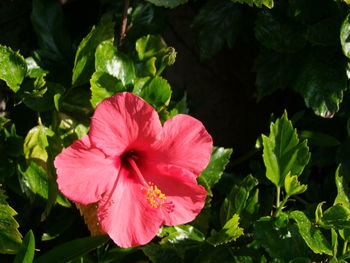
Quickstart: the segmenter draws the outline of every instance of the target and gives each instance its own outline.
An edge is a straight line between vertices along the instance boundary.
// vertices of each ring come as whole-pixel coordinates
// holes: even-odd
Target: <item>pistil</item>
[[[143,191],[145,188],[145,197],[147,201],[151,208],[157,208],[164,207],[165,209],[168,213],[173,212],[174,208],[174,206],[172,202],[166,202],[167,197],[166,196],[158,187],[158,186],[151,182],[147,182],[144,178],[140,170],[137,165],[132,156],[128,156],[127,159],[130,165],[133,169],[139,180],[144,186]]]

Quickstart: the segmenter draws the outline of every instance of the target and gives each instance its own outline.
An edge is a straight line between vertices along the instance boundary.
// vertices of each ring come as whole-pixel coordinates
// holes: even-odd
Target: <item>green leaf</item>
[[[292,53],[301,50],[306,44],[306,34],[305,29],[302,25],[295,23],[284,21],[273,12],[268,10],[262,9],[258,14],[258,18],[254,29],[257,40],[265,47],[279,52]]]
[[[339,33],[339,28],[341,25],[340,16],[331,16],[333,17],[326,18],[316,23],[309,26],[308,25],[307,32],[307,38],[309,42],[313,45],[329,46],[333,46],[338,45]]]
[[[284,259],[286,262],[297,257],[302,257],[307,256],[308,249],[298,231],[297,227],[289,223],[285,213],[282,213],[283,217],[273,218],[275,217],[263,217],[254,223],[254,238],[258,244],[264,248],[268,252],[271,257]]]
[[[343,169],[342,165],[340,164],[337,169],[335,175],[335,182],[337,189],[337,195],[335,199],[334,204],[342,203],[345,204],[350,205],[349,193],[350,195],[349,183],[350,179]]]
[[[239,219],[240,219],[239,215],[235,214],[236,215],[233,215],[231,219],[226,222],[222,229],[218,232],[213,231],[212,235],[206,240],[212,245],[216,246],[228,243],[229,242],[234,241],[243,234],[243,228],[239,227]]]
[[[42,125],[38,125],[30,130],[27,135],[24,142],[24,154],[28,164],[28,168],[19,167],[19,171],[22,175],[26,186],[34,193],[38,194],[42,197],[49,200],[48,204],[55,204],[57,195],[57,202],[64,206],[70,206],[70,203],[60,194],[58,192],[55,173],[52,163],[53,154],[54,147],[60,147],[61,142],[56,140],[54,132],[50,129]],[[61,150],[59,149],[55,151]]]
[[[189,112],[188,106],[187,103],[187,95],[185,92],[185,94],[181,100],[176,103],[176,104],[171,110],[169,114],[170,119],[171,118],[178,114],[188,114]]]
[[[274,1],[272,0],[232,0],[230,1],[241,3],[245,3],[252,7],[254,5],[260,8],[264,5],[265,6],[269,8],[273,8],[274,4]]]
[[[322,208],[323,204],[327,203],[325,202],[320,202],[317,206],[315,212],[315,223],[319,225],[320,223],[321,225],[321,219],[323,216],[323,210]]]
[[[298,73],[300,66],[300,55],[298,54],[279,53],[268,49],[263,49],[260,53],[255,60],[254,65],[254,69],[257,73],[255,84],[257,85],[258,99],[260,99],[275,92],[275,91],[287,88],[291,88],[295,81],[295,77]]]
[[[138,59],[143,63],[137,63],[138,69],[138,76],[143,77],[149,75],[153,76],[156,75],[160,75],[167,66],[174,64],[176,58],[176,54],[175,49],[171,47],[167,47],[163,39],[160,36],[148,35],[138,39],[135,47],[138,55]]]
[[[337,255],[338,243],[338,235],[336,231],[332,228],[331,231],[332,246],[333,250],[333,256],[335,257]]]
[[[41,68],[37,62],[33,57],[28,57],[25,59],[27,66],[27,71],[26,76],[32,78],[37,78],[41,76],[45,75],[49,72]]]
[[[30,229],[24,237],[22,244],[20,247],[18,252],[13,263],[32,263],[34,258],[35,246],[35,241],[33,232]]]
[[[182,262],[182,261],[175,248],[171,246],[167,245],[158,245],[153,243],[149,243],[141,248],[145,255],[149,258],[151,262],[156,263],[175,263]]]
[[[314,253],[319,254],[323,254],[332,255],[332,248],[331,246],[322,233],[314,224],[312,224],[305,214],[301,211],[294,211],[290,213],[290,218],[294,219],[296,221],[299,231],[300,234],[308,246]]]
[[[205,240],[205,238],[204,234],[192,226],[190,225],[180,225],[172,227],[167,227],[163,226],[160,233],[157,235],[159,235],[163,238],[160,243],[161,244],[184,244],[188,245],[192,243],[196,243],[201,242]]]
[[[169,104],[171,96],[171,88],[169,84],[166,80],[161,77],[153,77],[155,78],[151,78],[148,82],[146,82],[142,89],[140,93],[140,96],[153,106],[153,107],[159,111],[160,110]]]
[[[20,88],[20,86],[23,81],[27,71],[27,67],[26,63],[24,59],[18,52],[14,52],[11,48],[0,45],[0,62],[1,66],[0,73],[0,79],[4,80],[9,88],[16,93]]]
[[[82,256],[86,254],[100,246],[106,243],[109,239],[107,235],[100,235],[102,236],[89,237],[77,239],[73,240],[57,246],[48,252],[44,254],[35,260],[34,263],[56,263],[67,262]]]
[[[146,60],[152,57],[157,57],[161,53],[167,48],[167,46],[161,36],[148,35],[141,38],[136,41],[136,46],[135,46],[138,56],[139,60]]]
[[[124,86],[120,80],[107,73],[103,72],[95,72],[92,76],[91,81],[90,79],[91,91],[92,95],[90,101],[93,107],[95,108],[99,102],[100,102],[104,99],[109,97],[119,92],[127,91],[126,90]]]
[[[343,93],[347,88],[347,79],[345,63],[343,56],[336,51],[329,49],[314,49],[306,56],[306,60],[300,70],[300,74],[296,77],[296,81],[293,88],[303,96],[307,107],[311,108],[319,116],[326,118],[332,118],[339,109],[339,106],[343,98]]]
[[[54,109],[55,103],[55,97],[60,96],[64,93],[64,88],[61,84],[50,82],[46,83],[42,76],[34,80],[32,79],[28,80],[27,78],[23,85],[25,86],[23,90],[24,92],[18,95],[23,98],[24,104],[31,109],[39,112],[48,111]],[[56,100],[56,105],[58,102]]]
[[[227,197],[228,204],[227,211],[227,216],[232,217],[234,213],[241,215],[241,213],[246,212],[249,214],[253,214],[257,209],[259,205],[257,202],[258,200],[258,190],[253,192],[252,191],[258,184],[258,180],[251,175],[247,175],[242,181],[239,185],[234,185],[231,191]]]
[[[281,118],[277,119],[275,123],[271,123],[270,128],[270,133],[269,137],[262,135],[264,148],[263,153],[263,157],[266,168],[266,177],[278,187],[283,186],[284,180],[288,173],[292,175],[299,176],[309,161],[310,157],[309,149],[308,149],[306,140],[300,143],[295,128],[294,130],[290,120],[288,119],[286,111]]]
[[[350,57],[350,15],[348,15],[345,19],[341,27],[340,34],[340,39],[342,47],[343,52],[349,59]]]
[[[42,198],[47,199],[49,198],[49,179],[47,171],[40,165],[35,162],[36,161],[31,160],[30,162],[29,160],[28,167],[25,169],[19,167],[19,171],[22,176],[22,181],[26,187],[28,187],[32,192],[41,196]],[[57,197],[57,201],[60,205],[68,207],[70,206],[70,203],[59,193]]]
[[[51,137],[54,136],[54,132],[50,129],[42,125],[38,125],[31,129],[28,133],[25,139],[23,147],[24,151],[25,158],[28,159],[33,159],[39,161],[43,166],[45,169],[45,165],[42,162],[46,163],[48,158],[47,148],[49,144],[47,137]]]
[[[6,200],[7,197],[2,189],[0,189],[0,253],[5,254],[15,254],[18,250],[22,241],[21,240],[22,236],[18,230],[19,225],[13,217],[17,214],[14,209],[10,207]]]
[[[222,147],[214,147],[213,150],[210,161],[208,165],[198,178],[198,179],[203,181],[206,188],[209,193],[211,193],[211,189],[220,179],[224,171],[226,166],[229,162],[229,160],[233,150],[231,149],[226,149]]]
[[[113,76],[122,81],[123,85],[125,86],[134,82],[135,78],[135,70],[133,61],[126,55],[116,49],[113,43],[113,40],[109,40],[103,42],[97,47],[95,55],[95,65],[96,71],[100,71],[108,73]]]
[[[114,38],[114,24],[115,24],[109,16],[104,16],[96,27],[94,26],[86,37],[81,41],[79,45],[76,53],[73,71],[72,81],[72,85],[75,86],[81,85],[89,81],[90,76],[91,76],[95,69],[95,56],[94,56],[97,46],[105,40],[109,40]]]
[[[169,8],[173,8],[178,6],[187,2],[189,0],[146,0],[149,2],[157,6],[159,6]]]
[[[350,209],[348,208],[344,205],[340,203],[338,203],[324,211],[322,218],[320,219],[321,223],[321,226],[327,228],[333,228],[338,230],[341,229],[350,229]]]
[[[69,60],[71,55],[71,43],[70,36],[64,25],[64,17],[62,7],[57,1],[49,0],[33,0],[33,7],[31,17],[32,24],[36,34],[37,34],[39,45],[41,48],[40,52],[41,56],[53,61],[62,61]]]
[[[18,157],[23,155],[23,139],[21,136],[17,135],[16,129],[14,124],[13,123],[10,129],[5,128],[3,129],[4,135],[4,143],[3,141],[4,153],[5,155],[11,157]]]
[[[285,178],[284,184],[285,190],[288,196],[290,196],[300,194],[306,191],[307,189],[307,185],[303,185],[298,181],[298,177],[296,176],[292,176],[290,175],[292,174],[288,173]]]
[[[200,10],[198,14],[194,19],[193,26],[199,30],[199,40],[200,54],[202,59],[208,59],[220,51],[224,47],[225,43],[232,49],[239,33],[243,25],[244,12],[242,6],[228,1],[220,1],[212,0],[207,2]]]

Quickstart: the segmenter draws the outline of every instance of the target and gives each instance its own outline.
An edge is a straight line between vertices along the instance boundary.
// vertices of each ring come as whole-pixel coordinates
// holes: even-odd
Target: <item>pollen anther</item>
[[[149,182],[148,185],[148,187],[145,194],[146,199],[149,205],[153,208],[159,208],[165,203],[166,199],[166,195],[162,193],[160,189],[155,185],[153,183]]]

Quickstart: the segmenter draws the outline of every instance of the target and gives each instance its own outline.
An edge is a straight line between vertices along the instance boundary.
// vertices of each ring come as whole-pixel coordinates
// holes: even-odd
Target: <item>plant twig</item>
[[[127,28],[127,19],[129,4],[129,0],[124,0],[124,8],[123,12],[122,21],[120,29],[120,35],[119,40],[118,47],[121,47],[126,36]]]

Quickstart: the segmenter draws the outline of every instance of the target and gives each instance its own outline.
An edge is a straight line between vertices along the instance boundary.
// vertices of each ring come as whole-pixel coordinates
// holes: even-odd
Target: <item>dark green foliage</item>
[[[116,262],[193,263],[274,263],[347,262],[350,258],[350,99],[349,84],[350,33],[349,0],[192,0],[136,0],[129,3],[125,38],[120,41],[120,27],[122,22],[124,1],[42,0],[18,1],[5,0],[0,6],[0,263],[46,263],[57,262],[112,263]],[[207,190],[207,196],[202,212],[191,222],[176,226],[163,226],[151,242],[143,246],[124,249],[118,247],[105,235],[91,237],[74,203],[66,199],[58,190],[54,160],[57,154],[88,133],[90,119],[98,103],[114,94],[127,91],[139,95],[156,109],[162,123],[178,114],[192,114],[203,122],[213,137],[215,145],[206,169],[197,177],[197,182]],[[221,148],[216,142],[226,141],[219,136],[229,136],[241,142],[245,149],[227,143]],[[227,130],[207,116],[232,122],[233,130]],[[222,107],[220,97],[229,102],[228,107]],[[238,134],[253,134],[253,139]],[[205,102],[204,95],[211,97]]]

